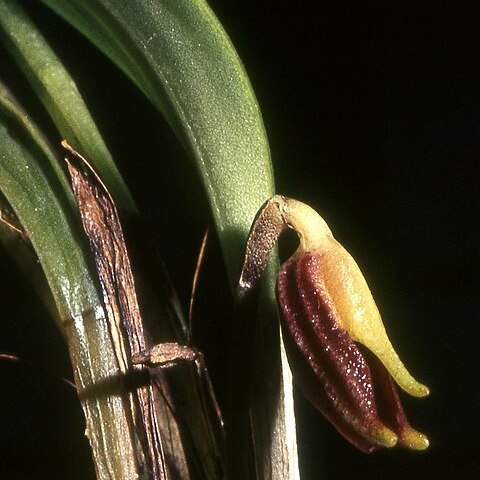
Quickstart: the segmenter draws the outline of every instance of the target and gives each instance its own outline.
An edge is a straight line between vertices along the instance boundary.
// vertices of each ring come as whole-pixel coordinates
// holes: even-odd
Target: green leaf
[[[221,26],[204,1],[194,0],[145,0],[130,2],[115,0],[72,0],[68,2],[53,0],[43,1],[81,31],[120,67],[141,89],[158,109],[163,113],[195,160],[202,177],[210,201],[232,286],[236,284],[246,236],[256,212],[263,202],[274,194],[273,176],[268,145],[260,112],[248,79],[237,55]]]
[[[103,383],[118,373],[109,327],[97,289],[96,277],[91,274],[73,211],[64,184],[52,168],[48,158],[55,156],[53,152],[45,151],[42,142],[42,134],[5,90],[0,89],[0,188],[20,221],[37,254],[55,300],[63,330],[67,338],[75,376],[80,392],[87,391],[94,386]],[[82,402],[89,430],[89,437],[96,460],[99,478],[103,479],[120,478],[134,478],[136,471],[133,459],[135,455],[134,439],[125,433],[129,431],[128,409],[123,398],[118,395],[85,395]]]
[[[0,37],[27,78],[53,120],[63,138],[67,139],[70,145],[85,155],[90,160],[102,177],[120,208],[125,211],[135,211],[134,202],[83,100],[73,80],[40,32],[16,0],[1,0],[0,5]]]
[[[42,135],[24,112],[20,118],[17,113],[22,112],[19,106],[14,104],[11,97],[6,97],[5,89],[1,89],[1,111],[2,117],[0,171],[0,188],[14,210],[28,234],[43,266],[59,308],[60,317],[65,319],[73,315],[80,315],[90,306],[97,293],[88,279],[89,274],[85,267],[85,258],[77,243],[73,240],[74,232],[68,218],[72,213],[67,197],[63,175],[55,175],[48,167],[50,162],[59,162],[54,153],[44,144]],[[70,285],[74,277],[76,285]],[[36,136],[29,136],[29,132]]]

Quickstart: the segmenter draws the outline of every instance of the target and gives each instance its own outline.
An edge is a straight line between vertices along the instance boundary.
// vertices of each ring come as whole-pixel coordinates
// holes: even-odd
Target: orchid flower
[[[397,445],[420,450],[428,447],[428,438],[410,426],[400,401],[395,384],[412,396],[421,397],[428,395],[428,388],[415,380],[407,370],[395,351],[386,333],[380,314],[364,277],[354,259],[333,236],[331,230],[318,213],[304,203],[281,196],[274,196],[263,205],[253,225],[247,243],[247,252],[239,283],[239,293],[243,295],[257,283],[267,263],[269,254],[280,234],[287,228],[293,229],[299,237],[299,245],[294,253],[280,268],[277,281],[277,299],[286,351],[294,380],[307,398],[336,428],[345,438],[362,451],[370,452],[380,447],[392,447]]]

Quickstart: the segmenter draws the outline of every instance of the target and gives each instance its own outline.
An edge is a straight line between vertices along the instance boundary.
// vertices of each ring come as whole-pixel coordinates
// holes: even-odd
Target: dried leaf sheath
[[[68,167],[76,200],[79,208],[83,226],[93,253],[96,267],[102,290],[103,298],[109,317],[115,323],[116,331],[112,333],[117,337],[124,329],[130,352],[125,352],[125,345],[116,338],[119,365],[123,372],[128,370],[129,358],[146,348],[144,335],[133,278],[124,239],[117,212],[110,196],[98,177],[86,162],[77,164],[68,159]]]
[[[110,326],[110,331],[120,372],[124,374],[134,371],[131,360],[132,356],[148,348],[143,328],[132,274],[119,217],[111,197],[102,182],[86,161],[74,151],[69,149],[70,153],[67,162],[76,201],[78,205],[84,229],[89,241],[100,283],[105,307]],[[131,412],[131,434],[135,436],[139,446],[137,459],[139,472],[152,475],[152,478],[166,478],[164,452],[159,433],[154,394],[151,386],[147,384],[129,393],[125,398]]]
[[[129,389],[124,396],[125,403],[131,413],[131,434],[138,446],[137,455],[138,472],[156,480],[166,478],[215,480],[222,478],[223,434],[221,419],[214,394],[203,362],[201,353],[197,352],[193,361],[170,352],[168,366],[176,365],[174,369],[167,369],[156,358],[155,352],[172,350],[166,347],[174,345],[186,351],[192,349],[173,343],[156,344],[158,332],[149,332],[141,316],[134,281],[118,214],[112,199],[102,182],[87,162],[64,142],[70,154],[66,160],[72,180],[72,184],[84,228],[90,244],[101,286],[105,308],[109,321],[111,338],[114,343],[118,366],[124,380],[131,380]]]

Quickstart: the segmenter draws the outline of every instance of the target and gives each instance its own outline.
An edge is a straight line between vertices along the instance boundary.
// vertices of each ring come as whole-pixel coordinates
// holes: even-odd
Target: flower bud
[[[428,445],[427,437],[412,428],[408,422],[396,391],[394,381],[404,390],[414,396],[426,396],[429,389],[418,382],[409,374],[390,343],[373,297],[357,264],[347,251],[336,241],[324,220],[312,209],[303,203],[277,195],[265,204],[256,219],[247,243],[247,255],[240,280],[240,287],[257,283],[268,254],[259,246],[260,255],[248,254],[255,250],[254,245],[260,242],[266,225],[273,225],[276,238],[285,227],[293,228],[299,237],[299,248],[280,268],[277,283],[277,297],[284,341],[294,380],[308,399],[350,442],[363,451],[370,452],[381,446],[388,447],[400,445],[413,449],[425,449]],[[366,347],[362,352],[357,344]],[[273,245],[271,234],[268,243]]]

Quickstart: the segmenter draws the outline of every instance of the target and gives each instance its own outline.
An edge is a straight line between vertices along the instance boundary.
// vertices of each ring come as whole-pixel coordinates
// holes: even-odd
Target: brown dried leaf
[[[173,478],[186,479],[192,478],[209,479],[221,478],[222,436],[220,416],[203,362],[198,360],[202,356],[195,355],[188,364],[180,358],[173,358],[169,365],[175,365],[175,369],[166,369],[152,361],[139,362],[139,358],[145,357],[152,349],[153,345],[141,316],[134,280],[119,216],[111,197],[101,180],[85,159],[63,142],[69,153],[67,160],[74,193],[80,212],[82,223],[90,245],[99,279],[105,307],[110,324],[110,331],[120,371],[134,380],[135,388],[131,389],[128,398],[131,415],[131,430],[138,444],[137,459],[138,469],[153,479]],[[146,383],[138,384],[141,374],[147,374]]]

